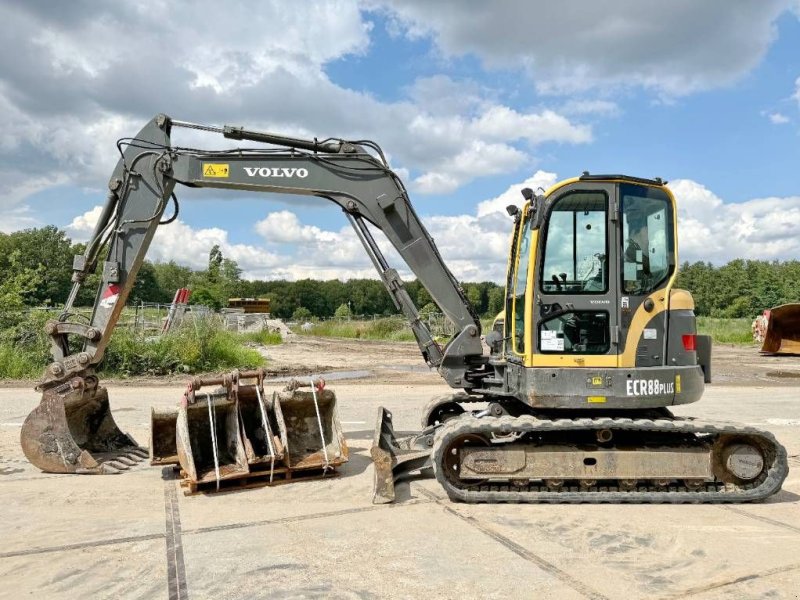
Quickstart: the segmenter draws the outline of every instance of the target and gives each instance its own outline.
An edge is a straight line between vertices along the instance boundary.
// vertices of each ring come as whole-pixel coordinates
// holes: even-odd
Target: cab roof
[[[590,174],[588,171],[584,171],[582,175],[577,179],[584,181],[596,181],[619,180],[629,181],[635,183],[645,184],[655,186],[665,186],[667,182],[658,177],[652,179],[629,176],[621,174]]]

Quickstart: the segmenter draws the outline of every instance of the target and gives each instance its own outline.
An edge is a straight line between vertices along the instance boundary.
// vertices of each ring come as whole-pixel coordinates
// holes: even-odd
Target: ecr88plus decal
[[[626,396],[649,396],[670,394],[674,393],[674,382],[665,382],[655,379],[632,379],[626,381]]]

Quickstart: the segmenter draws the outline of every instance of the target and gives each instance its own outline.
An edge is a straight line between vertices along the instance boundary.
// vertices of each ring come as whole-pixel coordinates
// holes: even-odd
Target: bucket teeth
[[[115,469],[119,471],[128,471],[131,465],[119,459],[115,460],[111,460],[103,463],[102,467],[109,467]]]

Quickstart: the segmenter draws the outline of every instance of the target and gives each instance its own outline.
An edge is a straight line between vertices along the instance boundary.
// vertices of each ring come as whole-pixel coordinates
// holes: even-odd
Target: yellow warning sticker
[[[603,384],[603,378],[600,376],[594,376],[592,379],[592,385],[595,386],[602,386]]]
[[[604,396],[591,396],[587,397],[587,402],[590,403],[605,403],[606,401],[606,397]]]
[[[229,178],[229,164],[223,163],[203,163],[202,170],[203,177],[222,178]]]
[[[675,391],[677,394],[681,393],[681,376],[676,374],[675,379]]]

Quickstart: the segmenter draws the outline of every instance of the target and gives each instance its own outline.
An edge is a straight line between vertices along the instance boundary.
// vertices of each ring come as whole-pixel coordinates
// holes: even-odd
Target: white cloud
[[[382,101],[367,91],[346,88],[331,80],[325,69],[330,62],[368,52],[372,23],[356,2],[328,0],[286,8],[281,2],[228,2],[222,11],[215,2],[176,0],[157,9],[151,3],[139,2],[44,7],[36,3],[16,3],[6,7],[0,26],[0,36],[18,51],[0,55],[0,215],[42,189],[65,184],[103,190],[118,157],[114,144],[119,137],[132,136],[155,114],[162,111],[181,119],[216,124],[228,123],[310,137],[338,136],[377,139],[392,156],[393,165],[408,174],[420,193],[446,193],[478,177],[510,172],[533,160],[533,147],[544,142],[582,143],[591,140],[591,129],[549,109],[512,109],[497,98],[496,92],[469,81],[436,75],[413,82],[400,100]],[[174,130],[175,143],[207,148],[230,148],[234,142],[194,131]],[[163,19],[164,12],[182,15],[180,20]]]
[[[208,253],[215,244],[219,245],[225,257],[235,260],[243,271],[243,276],[250,279],[263,278],[271,278],[272,269],[284,265],[286,258],[262,248],[248,244],[234,243],[230,241],[226,230],[217,227],[196,229],[178,219],[171,224],[162,226],[157,230],[147,255],[148,259],[155,262],[166,262],[171,260],[194,269],[205,269],[208,265]],[[86,241],[90,236],[102,210],[102,206],[95,206],[73,220],[66,228],[67,234],[75,241]]]
[[[445,57],[477,56],[487,67],[499,69],[520,68],[527,70],[537,89],[544,93],[568,93],[598,88],[617,91],[623,87],[642,86],[674,97],[733,83],[760,62],[776,35],[775,19],[790,6],[790,0],[763,0],[740,2],[733,11],[726,0],[710,0],[699,3],[693,0],[616,0],[611,8],[603,3],[583,3],[578,10],[572,3],[522,0],[500,0],[489,3],[470,3],[467,7],[459,0],[371,0],[394,19],[394,28],[412,38],[430,37]]]
[[[524,138],[534,144],[549,141],[557,141],[577,143],[583,143],[591,141],[591,130],[586,126],[576,126],[570,123],[568,119],[550,110],[546,110],[537,114],[521,114],[505,106],[493,106],[482,115],[475,124],[474,129],[476,133],[485,135],[488,139],[513,140]]]
[[[800,77],[798,77],[795,81],[795,90],[793,95],[792,98],[796,100],[798,104],[799,108],[800,106]],[[797,10],[800,11],[800,9]]]
[[[777,112],[773,112],[768,114],[767,116],[771,123],[779,125],[788,123],[790,120],[788,117],[781,113]]]
[[[670,187],[677,199],[679,218],[679,248],[682,261],[709,261],[720,264],[736,258],[771,260],[796,259],[800,254],[800,196],[762,198],[738,203],[726,203],[703,185],[691,180],[684,179],[671,182]]]
[[[596,99],[594,100],[569,100],[563,105],[562,110],[566,115],[595,115],[612,117],[620,114],[620,108],[614,101]]]
[[[85,241],[90,237],[94,227],[99,219],[104,206],[98,205],[87,211],[75,217],[66,228],[67,234],[77,241]]]
[[[33,215],[29,207],[21,206],[4,212],[0,221],[0,232],[7,233],[29,228],[40,227],[44,225],[37,217]]]
[[[521,194],[522,188],[529,188],[537,193],[541,193],[541,189],[545,191],[557,182],[557,176],[555,173],[538,170],[533,176],[518,184],[511,185],[506,191],[494,198],[480,202],[477,207],[477,217],[483,217],[492,213],[499,213],[506,214],[506,206],[513,204],[519,206],[523,204],[524,200]]]
[[[478,140],[472,140],[464,149],[454,156],[438,161],[428,172],[414,180],[412,184],[412,190],[423,194],[446,194],[454,192],[463,184],[475,178],[478,173],[485,175],[497,174],[515,170],[524,164],[527,158],[525,153],[509,145],[500,143],[489,143]]]

